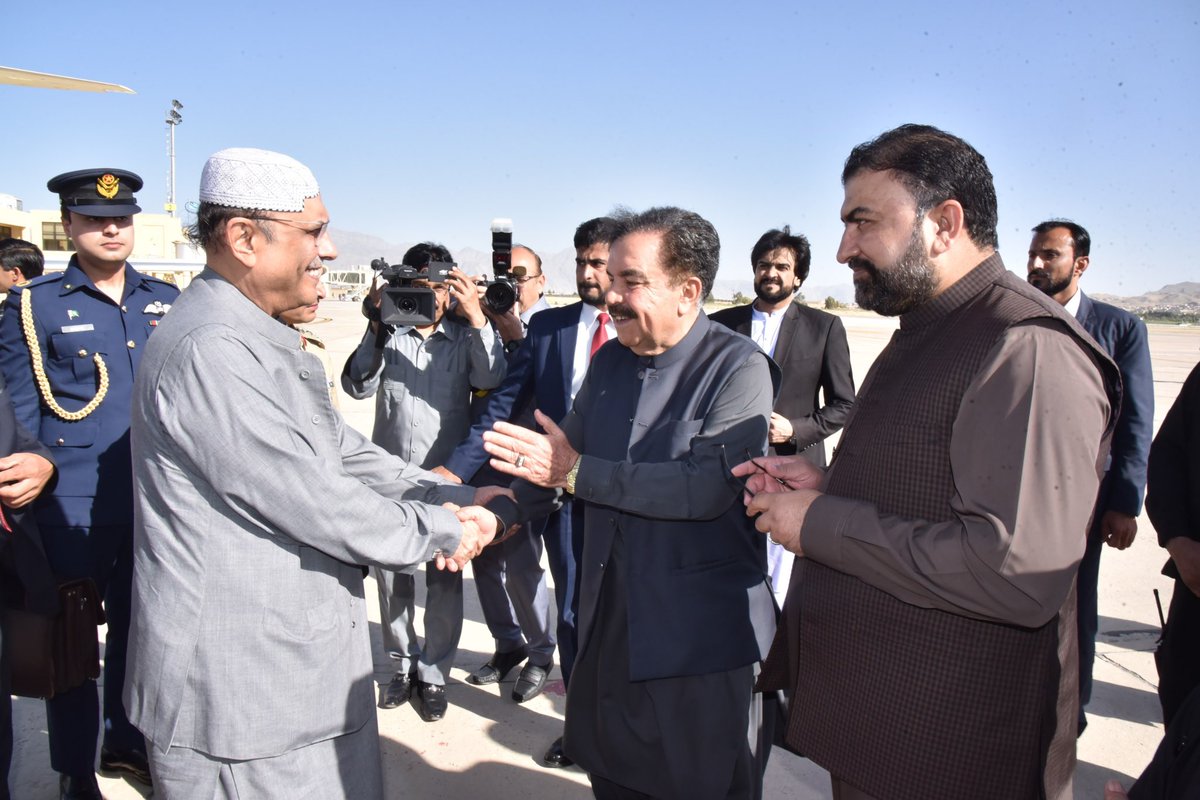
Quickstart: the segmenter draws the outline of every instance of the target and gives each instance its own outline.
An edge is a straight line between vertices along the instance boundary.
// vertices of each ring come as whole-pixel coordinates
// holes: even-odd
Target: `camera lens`
[[[497,280],[487,287],[485,294],[485,302],[495,313],[502,314],[507,313],[516,302],[516,292],[510,283]]]

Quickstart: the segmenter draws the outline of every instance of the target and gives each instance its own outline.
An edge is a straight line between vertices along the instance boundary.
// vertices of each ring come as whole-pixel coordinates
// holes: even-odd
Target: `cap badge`
[[[96,187],[99,194],[106,199],[113,199],[119,191],[119,179],[111,173],[106,173],[97,179]]]

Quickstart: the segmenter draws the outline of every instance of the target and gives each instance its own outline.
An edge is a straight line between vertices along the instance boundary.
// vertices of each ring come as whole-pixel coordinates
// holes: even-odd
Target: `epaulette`
[[[64,274],[63,272],[55,272],[53,273],[47,273],[37,277],[20,282],[14,285],[10,291],[23,290],[27,288],[33,288],[47,284],[60,282]]]

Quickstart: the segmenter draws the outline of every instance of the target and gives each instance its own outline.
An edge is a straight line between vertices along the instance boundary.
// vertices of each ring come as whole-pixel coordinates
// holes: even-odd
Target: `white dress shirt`
[[[580,314],[580,318],[577,328],[571,383],[571,398],[572,402],[581,386],[590,361],[591,342],[599,325],[599,316],[600,310],[590,304],[584,303]],[[610,340],[616,338],[616,332],[615,325],[610,318],[606,328]]]

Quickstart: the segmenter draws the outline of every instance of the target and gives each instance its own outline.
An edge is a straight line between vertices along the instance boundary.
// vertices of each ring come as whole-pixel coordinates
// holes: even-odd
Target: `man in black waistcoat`
[[[740,485],[729,473],[731,465],[764,453],[778,370],[752,341],[708,320],[700,311],[718,269],[719,243],[715,229],[698,215],[672,207],[620,217],[606,268],[613,281],[605,300],[619,337],[598,349],[569,412],[559,425],[539,411],[535,417],[547,436],[500,421],[483,437],[494,467],[520,478],[512,485],[523,513],[536,519],[561,500],[560,490],[586,501],[580,588],[579,651],[568,692],[563,746],[566,754],[588,772],[598,798],[755,798],[761,796],[760,706],[752,692],[757,667],[774,629],[774,608],[766,578],[765,542],[741,512]]]
[[[837,258],[853,270],[858,305],[900,318],[900,328],[867,375],[827,473],[796,457],[771,457],[733,470],[748,478],[747,514],[800,559],[760,686],[793,691],[785,741],[832,773],[835,797],[934,800],[1038,798],[1069,799],[1074,769],[1078,673],[1072,586],[1119,401],[1119,376],[1113,363],[1061,306],[1006,270],[996,250],[996,195],[984,157],[963,140],[928,126],[905,125],[854,149],[844,168],[843,234]]]

